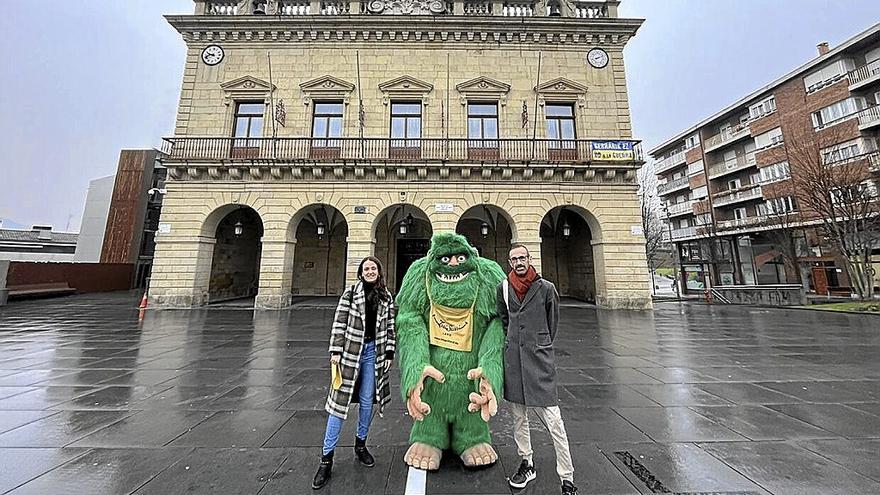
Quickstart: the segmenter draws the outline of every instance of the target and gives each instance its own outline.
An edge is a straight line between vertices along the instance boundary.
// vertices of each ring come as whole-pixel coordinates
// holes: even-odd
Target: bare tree
[[[652,166],[646,164],[639,172],[639,177],[642,230],[646,241],[646,258],[652,274],[660,264],[663,252],[667,250],[666,241],[664,237],[664,226],[659,216],[659,200],[657,196],[657,179]]]
[[[877,189],[877,177],[873,173],[866,155],[850,156],[830,153],[829,149],[845,140],[843,133],[853,122],[838,123],[835,127],[815,132],[811,129],[789,134],[785,144],[792,173],[792,187],[799,203],[804,209],[805,220],[817,220],[822,234],[844,259],[846,269],[854,289],[861,298],[873,298],[873,272],[871,264],[871,251],[880,245],[880,200]]]

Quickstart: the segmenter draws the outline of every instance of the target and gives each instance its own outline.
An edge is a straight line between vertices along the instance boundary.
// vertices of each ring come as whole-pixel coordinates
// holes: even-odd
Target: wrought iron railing
[[[607,144],[609,140],[498,139],[438,138],[406,139],[378,138],[320,138],[298,137],[257,138],[204,137],[169,137],[164,139],[163,152],[168,160],[218,161],[237,160],[319,161],[332,160],[437,161],[493,161],[502,162],[515,161],[570,162],[613,162],[622,163],[643,161],[642,150],[639,141],[623,140],[611,140],[632,148],[628,150],[608,151],[607,146],[597,146],[597,143]]]

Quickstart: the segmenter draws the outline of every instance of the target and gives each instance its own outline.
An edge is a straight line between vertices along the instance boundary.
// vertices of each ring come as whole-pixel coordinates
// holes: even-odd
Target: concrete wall
[[[112,175],[90,181],[82,218],[79,236],[77,240],[76,251],[73,260],[79,262],[98,263],[100,259],[104,240],[104,236],[116,175]]]

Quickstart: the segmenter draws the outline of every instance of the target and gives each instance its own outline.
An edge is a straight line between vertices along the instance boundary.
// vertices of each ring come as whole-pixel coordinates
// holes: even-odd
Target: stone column
[[[346,285],[353,285],[357,280],[357,270],[360,263],[363,258],[374,253],[374,241],[367,236],[366,238],[354,238],[350,235],[348,239],[347,259],[346,268]]]
[[[212,237],[195,236],[189,237],[166,237],[161,235],[156,238],[156,250],[148,294],[150,303],[163,307],[182,308],[198,307],[207,304],[213,253],[216,240]]]
[[[652,305],[650,285],[643,238],[639,237],[631,239],[597,240],[593,241],[593,250],[595,265],[597,291],[596,302],[601,306],[616,309],[650,309]]]
[[[279,309],[289,306],[292,301],[292,287],[293,269],[296,241],[289,241],[285,239],[264,239],[262,243],[262,251],[260,261],[259,290],[255,302],[255,308],[262,309]]]

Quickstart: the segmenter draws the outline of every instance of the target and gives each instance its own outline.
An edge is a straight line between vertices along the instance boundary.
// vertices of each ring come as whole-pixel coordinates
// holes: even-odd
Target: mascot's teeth
[[[468,276],[470,272],[461,273],[452,275],[450,275],[439,273],[436,274],[437,278],[442,282],[447,283],[455,283],[464,280]]]

